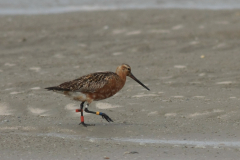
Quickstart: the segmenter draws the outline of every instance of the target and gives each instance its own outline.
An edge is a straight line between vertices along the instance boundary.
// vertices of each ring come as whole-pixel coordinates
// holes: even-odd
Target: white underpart
[[[86,99],[86,95],[80,92],[69,92],[69,96],[72,97],[83,97],[81,98]]]

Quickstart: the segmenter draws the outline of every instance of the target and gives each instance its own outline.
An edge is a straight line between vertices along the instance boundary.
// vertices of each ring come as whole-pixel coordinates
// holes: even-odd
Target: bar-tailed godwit
[[[88,113],[97,114],[95,115],[100,115],[109,122],[113,122],[111,118],[106,114],[101,112],[96,112],[90,111],[89,112],[88,107],[92,101],[96,101],[100,100],[105,99],[112,96],[122,89],[126,81],[126,76],[129,76],[141,85],[148,90],[151,90],[147,87],[136,78],[131,72],[131,68],[130,66],[126,64],[121,64],[123,65],[118,66],[116,70],[116,73],[112,72],[98,72],[86,75],[79,78],[71,81],[65,82],[57,86],[45,88],[45,89],[52,90],[56,92],[61,93],[77,101],[81,101],[80,107],[81,108],[76,110],[76,112],[81,112],[81,124],[85,126],[93,125],[95,124],[88,124],[84,123],[84,118],[83,113],[84,103],[87,102],[84,111]]]

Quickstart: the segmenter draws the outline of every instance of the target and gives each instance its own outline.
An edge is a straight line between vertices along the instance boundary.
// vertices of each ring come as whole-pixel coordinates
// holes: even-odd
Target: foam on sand
[[[160,30],[150,30],[149,33],[161,34],[166,33],[170,33],[170,31],[168,30],[164,30],[158,29]]]
[[[138,35],[142,32],[139,30],[135,30],[137,31],[133,31],[126,33],[127,36],[134,35]]]
[[[112,54],[112,55],[116,56],[124,54],[121,52],[116,52]]]
[[[147,97],[151,97],[160,96],[156,94],[138,94],[140,95],[135,95],[131,97],[136,98]]]
[[[201,42],[198,41],[192,41],[188,43],[191,45],[195,45]]]
[[[225,111],[223,110],[216,109],[211,112],[208,112],[208,111],[200,113],[198,112],[191,114],[190,114],[186,117],[192,118],[202,116],[209,115],[215,113],[220,113]]]
[[[79,105],[73,104],[75,103],[70,103],[71,104],[67,104],[65,107],[66,110],[72,110],[79,109]]]
[[[184,26],[181,24],[175,26],[174,27],[173,25],[172,30],[178,30],[183,28]]]
[[[3,65],[10,67],[12,67],[16,65],[17,64],[10,63],[6,63]]]
[[[107,103],[97,102],[96,105],[97,108],[102,109],[108,109],[122,107],[119,105],[115,105]]]
[[[39,108],[28,107],[28,109],[32,114],[37,115],[41,115],[41,114],[46,112],[48,110],[46,110]]]
[[[149,113],[148,112],[148,116],[152,116],[160,114],[157,112],[159,111],[154,111]]]
[[[205,96],[195,96],[192,98],[196,98],[201,99],[205,98]]]
[[[227,120],[236,115],[239,115],[239,112],[233,111],[230,112],[219,116],[217,118],[225,120]]]
[[[172,98],[181,99],[185,97],[180,95],[178,96],[171,96]]]
[[[227,45],[225,43],[221,43],[213,47],[213,49],[217,49],[226,47]]]
[[[38,90],[42,88],[39,87],[34,87],[30,89],[34,90]]]
[[[231,99],[236,99],[238,97],[228,97]]]
[[[201,74],[197,75],[201,77],[206,75],[206,73],[199,73]]]
[[[183,69],[187,67],[183,65],[174,65],[174,68]]]
[[[28,126],[14,126],[10,127],[6,126],[7,127],[0,127],[0,130],[18,130],[29,131],[33,131],[38,129],[36,127]]]
[[[221,82],[217,82],[216,84],[222,85],[220,84],[227,85],[232,84],[234,82],[230,81],[225,81]]]
[[[12,95],[13,95],[21,93],[24,93],[22,92],[18,92],[15,91],[10,93]]]
[[[29,69],[36,72],[38,72],[42,69],[39,67],[30,67]]]
[[[0,103],[0,115],[12,115],[11,111],[6,103]]]
[[[167,113],[163,116],[170,117],[174,117],[178,114],[174,113]]]

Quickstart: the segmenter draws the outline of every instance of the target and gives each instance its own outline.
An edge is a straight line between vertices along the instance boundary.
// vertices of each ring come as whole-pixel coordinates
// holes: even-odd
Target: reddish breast
[[[120,79],[114,78],[113,79],[109,79],[109,81],[104,87],[97,90],[96,92],[92,93],[88,93],[88,97],[94,100],[100,100],[105,99],[112,96],[118,92],[118,91],[122,89],[125,83],[126,82]]]

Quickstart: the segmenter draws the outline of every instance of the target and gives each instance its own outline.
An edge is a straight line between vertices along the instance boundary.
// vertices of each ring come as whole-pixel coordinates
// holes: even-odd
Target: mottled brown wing
[[[93,93],[97,90],[103,87],[108,83],[110,79],[115,77],[116,75],[117,77],[116,73],[110,72],[96,72],[98,73],[94,73],[87,75],[81,77],[72,81],[66,82],[59,85],[58,88],[60,88],[62,90],[77,92],[89,92]]]

